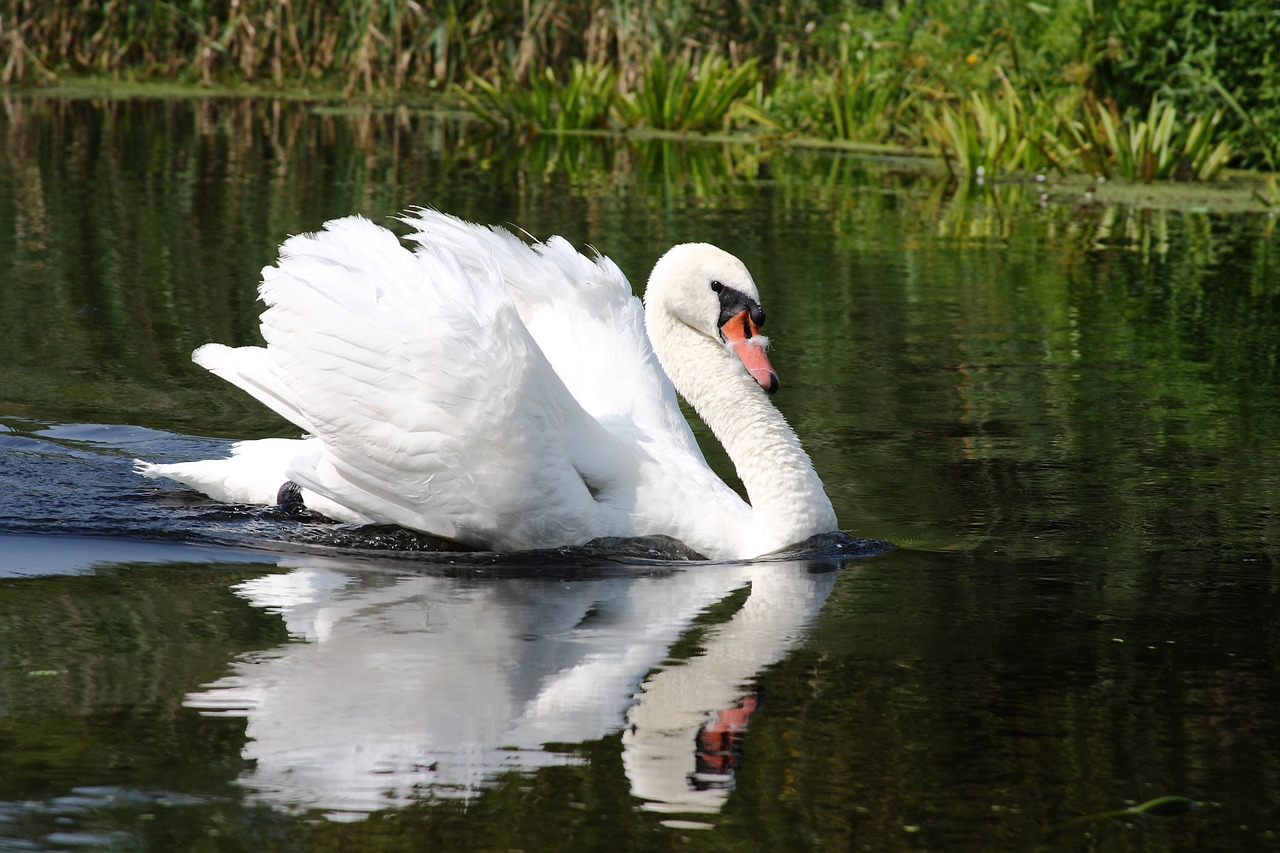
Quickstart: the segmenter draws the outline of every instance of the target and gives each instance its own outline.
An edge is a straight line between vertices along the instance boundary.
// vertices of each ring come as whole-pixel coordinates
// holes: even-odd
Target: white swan
[[[278,264],[263,271],[261,328],[266,347],[202,346],[193,360],[246,391],[307,433],[307,438],[241,441],[228,459],[172,464],[135,463],[138,474],[177,480],[224,502],[271,505],[285,481],[298,484],[306,507],[343,522],[396,524],[474,546],[504,551],[581,544],[599,537],[669,535],[711,559],[753,558],[839,527],[832,506],[794,432],[767,398],[779,382],[764,353],[758,290],[743,263],[708,243],[678,245],[657,261],[641,306],[620,270],[607,257],[585,258],[560,237],[529,245],[511,234],[425,209],[405,216],[412,252],[388,230],[357,216],[328,222],[323,231],[286,240]],[[751,501],[746,503],[709,468],[676,401],[677,388],[726,447]]]

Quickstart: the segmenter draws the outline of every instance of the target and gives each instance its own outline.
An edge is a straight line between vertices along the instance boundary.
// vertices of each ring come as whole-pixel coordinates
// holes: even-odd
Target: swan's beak
[[[779,388],[779,380],[765,353],[766,338],[762,336],[748,309],[744,309],[720,326],[720,332],[727,344],[742,362],[751,375],[767,394],[773,394]]]

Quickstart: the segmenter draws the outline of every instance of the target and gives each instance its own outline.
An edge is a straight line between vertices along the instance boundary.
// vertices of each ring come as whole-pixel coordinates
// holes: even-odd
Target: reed
[[[642,127],[670,131],[705,131],[725,129],[738,109],[755,121],[762,120],[758,112],[752,112],[743,99],[759,82],[754,60],[732,66],[724,59],[712,53],[695,66],[687,56],[675,61],[655,54],[630,92],[621,90],[620,75],[609,67],[574,61],[564,81],[548,66],[521,84],[515,68],[503,69],[494,82],[479,76],[472,77],[466,87],[455,87],[456,94],[478,117],[492,125],[533,135],[539,132],[568,132],[606,128],[613,117],[622,127]]]
[[[97,73],[123,78],[176,77],[210,84],[231,81],[281,85],[338,85],[348,93],[379,94],[431,89],[512,64],[522,69],[569,60],[578,50],[589,5],[538,0],[522,5],[479,0],[300,0],[186,0],[144,4],[115,0],[92,4],[79,0],[0,0],[0,83],[11,84],[66,74]]]
[[[569,132],[607,128],[616,94],[617,74],[611,69],[574,60],[566,80],[562,81],[552,68],[547,67],[523,84],[518,81],[516,69],[504,69],[494,82],[479,76],[471,77],[469,88],[458,87],[455,91],[477,117],[495,127],[518,131],[528,137],[543,131]]]
[[[1078,165],[1079,153],[1063,143],[1061,131],[1065,110],[1071,110],[1073,105],[1041,99],[1024,99],[1004,72],[997,68],[1003,89],[995,96],[975,91],[964,98],[935,104],[925,117],[925,130],[931,148],[948,169],[972,175],[1045,171],[1052,168],[1063,175]]]
[[[1067,130],[1086,149],[1095,154],[1087,159],[1099,174],[1149,182],[1156,180],[1211,180],[1218,176],[1231,158],[1233,149],[1232,140],[1219,135],[1222,111],[1194,117],[1189,124],[1180,122],[1177,108],[1156,98],[1151,101],[1144,117],[1131,116],[1121,117],[1112,110],[1092,102],[1084,105],[1079,120],[1068,125]]]
[[[1252,195],[1266,207],[1273,218],[1280,209],[1280,183],[1276,178],[1276,174],[1267,174],[1264,183],[1265,193],[1256,189],[1252,191]]]
[[[834,140],[860,142],[885,142],[903,137],[902,126],[912,122],[918,102],[927,97],[929,86],[917,85],[918,69],[899,63],[877,51],[836,63],[833,67],[805,68],[793,65],[777,76],[776,86],[765,101],[764,110],[773,126],[789,132]]]
[[[627,125],[674,131],[707,131],[727,128],[734,106],[755,87],[758,79],[757,64],[753,58],[732,65],[721,55],[708,53],[696,66],[687,54],[673,61],[668,57],[655,53],[650,58],[634,92],[622,95],[619,102],[619,113]]]
[[[1065,0],[1060,4],[970,4],[957,0],[861,6],[810,0],[784,4],[719,4],[690,0],[612,0],[608,5],[577,0],[202,0],[141,3],[124,0],[0,0],[0,84],[42,84],[86,74],[125,80],[176,79],[211,86],[230,84],[354,97],[403,99],[447,95],[491,124],[524,137],[538,133],[640,127],[677,131],[739,129],[930,150],[957,173],[1083,170],[1143,179],[1212,178],[1230,161],[1275,163],[1276,135],[1232,77],[1204,73],[1201,87],[1220,106],[1188,108],[1173,93],[1126,102],[1105,99],[1094,87],[1114,54],[1107,40],[1122,37],[1120,12],[1098,11],[1093,0]]]
[[[973,91],[965,100],[940,105],[925,121],[931,147],[950,171],[971,174],[1008,174],[1053,169],[1061,173],[1084,171],[1107,177],[1116,176],[1130,180],[1213,180],[1232,158],[1232,140],[1219,137],[1221,112],[1193,117],[1189,123],[1180,121],[1176,107],[1153,98],[1144,116],[1122,116],[1086,97],[1069,98],[1056,104],[1042,98],[1027,107],[1006,77],[1004,90],[997,99]]]

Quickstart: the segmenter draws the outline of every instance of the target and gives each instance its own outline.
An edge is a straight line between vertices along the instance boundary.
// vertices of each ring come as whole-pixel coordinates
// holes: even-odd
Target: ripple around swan
[[[581,545],[508,554],[471,550],[449,540],[393,526],[338,524],[314,515],[278,507],[250,507],[218,504],[188,489],[159,487],[132,474],[133,457],[214,458],[229,452],[229,440],[184,435],[126,425],[44,423],[9,417],[0,420],[0,486],[5,498],[0,508],[0,535],[12,544],[5,568],[25,574],[78,572],[105,560],[154,562],[263,559],[265,555],[297,553],[394,563],[402,570],[496,570],[517,574],[582,573],[647,570],[706,561],[682,543],[668,537],[604,538]],[[839,532],[817,536],[761,558],[765,561],[837,561],[870,557],[893,548],[887,541],[857,538]]]
[[[394,526],[350,526],[319,523],[303,524],[291,531],[287,540],[270,543],[266,546],[333,556],[391,558],[401,557],[407,562],[429,558],[431,562],[460,567],[486,567],[539,573],[549,569],[580,569],[647,566],[656,569],[668,564],[711,563],[679,541],[665,536],[597,539],[582,545],[507,553],[460,549],[458,543]],[[799,561],[834,561],[871,557],[891,550],[895,546],[885,540],[857,538],[837,532],[814,537],[765,556],[754,562]],[[269,509],[255,512],[271,516],[275,510]]]

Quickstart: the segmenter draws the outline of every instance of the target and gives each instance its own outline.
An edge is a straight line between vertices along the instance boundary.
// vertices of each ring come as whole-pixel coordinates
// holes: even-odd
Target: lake
[[[1280,245],[1273,217],[1230,200],[1171,204],[1158,192],[1085,182],[953,183],[927,163],[771,146],[568,138],[513,142],[486,138],[454,116],[336,110],[281,100],[0,96],[0,846],[4,850],[1004,850],[1235,851],[1273,848],[1280,823]],[[220,506],[171,484],[135,477],[130,463],[221,457],[235,439],[294,435],[278,417],[189,361],[197,345],[258,343],[256,284],[284,238],[353,212],[384,222],[414,204],[601,249],[641,285],[658,255],[675,242],[710,240],[743,258],[759,285],[782,387],[775,400],[805,443],[853,545],[750,563],[686,563],[640,546],[499,555],[433,552],[397,530],[352,530],[264,509]],[[726,457],[698,424],[709,459],[734,483]],[[1162,797],[1181,797],[1154,814],[1112,813]]]

